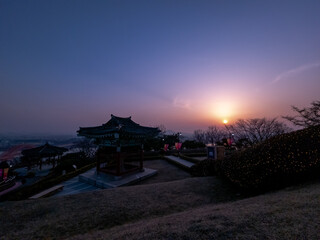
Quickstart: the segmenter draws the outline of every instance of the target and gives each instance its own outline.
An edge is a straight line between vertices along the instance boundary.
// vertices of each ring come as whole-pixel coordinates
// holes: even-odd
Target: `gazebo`
[[[159,134],[160,130],[156,128],[141,126],[133,121],[132,121],[131,117],[124,118],[115,116],[111,114],[111,119],[106,123],[100,126],[92,127],[82,127],[77,131],[79,136],[83,136],[91,139],[95,139],[95,143],[99,146],[96,156],[97,156],[97,168],[96,166],[97,173],[102,172],[116,176],[120,176],[137,171],[143,171],[143,144],[147,139],[155,137]],[[133,151],[140,152],[139,166],[124,161],[126,156]],[[101,163],[107,161],[106,165],[102,165]]]
[[[8,177],[8,174],[10,166],[7,162],[8,161],[0,161],[0,184],[2,181],[6,181]]]
[[[31,164],[35,162],[38,164],[40,169],[42,168],[42,159],[44,158],[48,158],[50,163],[51,161],[54,169],[56,162],[56,157],[58,157],[58,161],[59,160],[64,152],[68,151],[68,149],[51,145],[47,142],[47,143],[43,145],[38,147],[25,150],[22,151],[22,154],[26,161]]]
[[[0,161],[0,196],[2,195],[1,192],[2,192],[15,185],[15,176],[14,176],[9,172],[10,170],[10,166],[7,161]]]

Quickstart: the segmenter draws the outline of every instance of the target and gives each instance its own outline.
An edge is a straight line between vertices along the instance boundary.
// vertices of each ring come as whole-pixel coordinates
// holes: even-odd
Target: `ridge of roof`
[[[47,142],[47,143],[38,147],[33,148],[24,150],[21,152],[23,156],[24,155],[31,155],[35,154],[36,155],[44,153],[45,154],[49,154],[47,153],[54,154],[60,154],[69,150],[63,147],[59,147],[52,145]]]
[[[96,137],[105,135],[106,134],[111,134],[114,132],[125,132],[136,135],[155,135],[159,133],[159,129],[158,128],[142,126],[135,122],[131,119],[131,116],[125,118],[116,116],[112,114],[111,115],[111,119],[107,122],[99,126],[91,127],[80,127],[78,131],[78,136]]]
[[[131,116],[125,118],[116,116],[112,114],[111,115],[111,119],[109,121],[102,125],[104,127],[117,127],[121,128],[123,126],[132,126],[136,127],[140,126],[140,125],[134,122],[131,118]]]
[[[111,113],[111,118],[122,119],[130,119],[131,121],[131,116],[127,117],[119,117],[112,114]]]

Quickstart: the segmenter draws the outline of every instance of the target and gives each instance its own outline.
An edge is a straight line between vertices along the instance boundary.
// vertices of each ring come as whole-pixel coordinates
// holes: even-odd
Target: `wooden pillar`
[[[57,163],[58,164],[56,165],[61,164],[61,159],[62,155],[58,155]]]
[[[121,173],[121,157],[120,152],[117,152],[116,155],[116,174],[118,177]]]
[[[56,162],[56,157],[54,155],[53,160],[53,168],[55,168]]]
[[[42,158],[40,156],[38,162],[39,166],[39,170],[42,170]]]
[[[116,165],[117,165],[116,174],[118,177],[121,173],[121,147],[119,147],[121,146],[117,147],[116,152],[117,150],[116,157],[117,158],[116,161],[117,162]]]
[[[143,144],[141,145],[140,156],[140,166],[139,169],[140,167],[140,171],[143,171],[143,167],[144,153]]]
[[[96,169],[97,175],[99,173],[100,169],[100,157],[102,154],[101,155],[101,150],[99,147],[97,154],[97,162]]]
[[[27,167],[28,171],[31,170],[32,164],[33,159],[30,157],[25,157],[27,160]]]

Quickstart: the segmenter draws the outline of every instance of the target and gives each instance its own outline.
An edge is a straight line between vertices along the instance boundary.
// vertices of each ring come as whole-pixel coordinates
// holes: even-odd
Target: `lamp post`
[[[227,143],[229,146],[230,147],[231,147],[232,141],[232,137],[233,133],[232,135],[227,125],[228,121],[229,120],[223,120],[224,125],[228,132],[229,136],[229,142],[227,138]]]
[[[181,132],[178,132],[177,135],[177,139],[178,141],[176,147],[178,151],[178,157],[180,157],[180,146],[181,148],[180,139],[181,134],[182,136]]]
[[[177,135],[178,139],[178,142],[180,142],[180,136],[182,135],[181,132],[179,132],[177,133],[178,137]]]

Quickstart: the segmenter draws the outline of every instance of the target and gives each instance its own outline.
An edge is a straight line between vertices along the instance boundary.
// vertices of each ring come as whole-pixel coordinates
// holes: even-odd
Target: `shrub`
[[[206,160],[201,161],[191,167],[190,171],[191,175],[196,177],[211,176],[215,175],[215,160],[206,159]]]
[[[89,158],[87,158],[80,152],[78,153],[71,153],[66,155],[61,158],[60,162],[56,168],[54,170],[55,173],[60,174],[61,174],[63,170],[66,170],[66,172],[70,172],[75,170],[73,166],[74,165],[78,168],[82,168],[82,167],[90,164],[93,163],[93,160]]]
[[[25,177],[27,178],[31,178],[35,177],[35,173],[36,172],[31,171],[27,172],[27,173]]]
[[[48,175],[42,178],[38,181],[31,185],[26,186],[21,188],[18,188],[0,197],[0,201],[7,200],[15,201],[20,200],[26,199],[31,196],[44,190],[54,186],[61,183],[62,182],[72,178],[78,175],[87,171],[95,166],[95,162],[85,166],[65,175],[55,175],[55,173],[51,173]]]
[[[320,125],[308,128],[274,137],[253,147],[234,154],[222,160],[218,161],[217,167],[219,172],[229,179],[233,183],[245,189],[256,190],[274,189],[294,183],[311,177],[315,177],[319,175],[320,171]]]
[[[182,149],[186,148],[187,149],[191,149],[204,148],[206,145],[204,143],[195,141],[193,140],[188,140],[184,141],[182,145]]]

